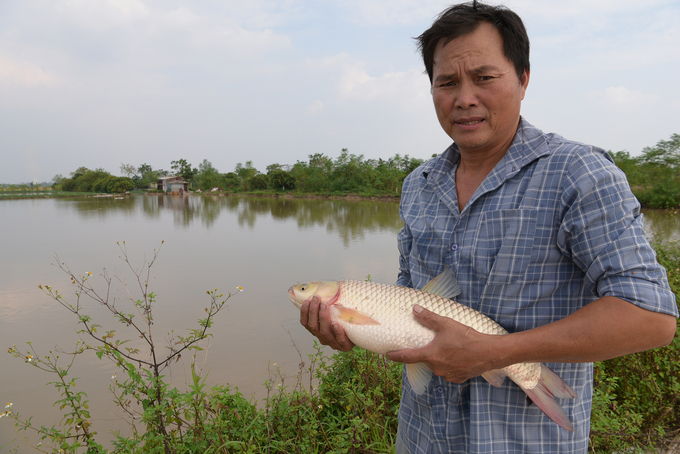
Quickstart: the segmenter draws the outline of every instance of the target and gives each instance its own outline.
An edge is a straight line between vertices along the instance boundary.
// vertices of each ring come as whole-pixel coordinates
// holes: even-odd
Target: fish
[[[331,321],[341,324],[348,337],[355,345],[378,354],[385,354],[391,351],[424,347],[434,339],[435,332],[419,323],[411,312],[416,304],[441,316],[448,317],[481,333],[495,335],[505,335],[509,332],[489,317],[454,300],[462,291],[451,269],[447,266],[443,272],[430,281],[420,290],[393,285],[370,282],[349,280],[307,282],[291,286],[288,291],[289,299],[299,310],[303,303],[316,297],[329,306]],[[517,363],[501,369],[487,371],[481,375],[493,386],[500,387],[506,377],[518,385],[545,415],[569,432],[575,429],[556,398],[571,399],[577,397],[573,389],[557,374],[542,363]],[[426,393],[433,372],[423,363],[406,364],[407,380],[417,394]]]

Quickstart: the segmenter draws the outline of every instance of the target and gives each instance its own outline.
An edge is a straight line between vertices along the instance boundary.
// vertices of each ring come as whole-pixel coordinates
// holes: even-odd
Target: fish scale
[[[390,351],[424,347],[434,339],[436,332],[418,323],[413,314],[413,308],[416,304],[441,316],[448,317],[481,333],[493,335],[507,335],[507,331],[493,320],[477,311],[451,299],[460,294],[460,288],[450,268],[446,267],[444,271],[419,290],[399,286],[351,280],[309,282],[292,286],[288,292],[289,298],[299,310],[304,304],[318,301],[328,306],[331,320],[341,325],[347,336],[355,345],[376,353],[385,354]],[[519,385],[536,406],[555,422],[566,430],[573,431],[574,427],[555,398],[576,398],[576,393],[558,375],[545,365],[538,363],[518,363],[496,370],[487,371],[481,375],[493,386],[500,387],[506,376]],[[431,385],[432,374],[425,363],[405,364],[409,384],[417,394],[424,394]]]
[[[333,319],[341,324],[352,341],[361,347],[380,354],[385,354],[390,351],[423,347],[434,339],[435,332],[419,323],[412,315],[413,306],[417,304],[439,315],[451,318],[481,333],[495,335],[504,335],[508,333],[503,327],[482,313],[447,298],[409,288],[377,283],[349,280],[339,280],[340,294],[335,304],[349,307],[366,314],[380,323],[380,325],[362,325],[347,323],[339,319],[337,312],[331,312]],[[520,386],[531,389],[537,385],[540,375],[540,363],[521,363],[505,368],[510,378]]]

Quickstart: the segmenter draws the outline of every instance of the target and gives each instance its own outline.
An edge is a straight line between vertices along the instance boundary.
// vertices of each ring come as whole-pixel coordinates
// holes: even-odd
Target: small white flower
[[[10,402],[6,404],[5,409],[8,409],[12,407],[13,405],[14,404]]]
[[[243,290],[244,289],[240,286],[235,287],[237,288],[238,292],[242,292]]]
[[[116,375],[115,373],[111,376],[111,380],[116,380]]]

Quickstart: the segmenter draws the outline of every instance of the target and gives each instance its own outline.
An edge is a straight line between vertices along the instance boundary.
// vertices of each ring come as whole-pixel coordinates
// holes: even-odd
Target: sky
[[[436,0],[0,0],[0,183],[44,182],[59,174],[67,177],[79,167],[100,168],[121,176],[121,163],[170,170],[172,160],[185,159],[196,168],[205,158],[223,174],[248,161],[262,173],[269,164],[293,164],[319,152],[336,159],[343,148],[367,159],[386,159],[397,154],[425,159],[444,150],[452,142],[439,125],[433,109],[429,83],[413,40],[452,2]],[[676,0],[507,0],[504,4],[522,16],[531,41],[531,77],[521,114],[538,128],[612,151],[626,150],[633,156],[680,131],[680,2]]]

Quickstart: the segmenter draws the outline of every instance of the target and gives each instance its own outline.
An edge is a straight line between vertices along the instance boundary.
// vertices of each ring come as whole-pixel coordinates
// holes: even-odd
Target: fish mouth
[[[295,294],[295,291],[293,287],[290,287],[288,291],[289,298],[292,303],[299,309],[301,308],[302,304],[301,302],[297,301]]]

